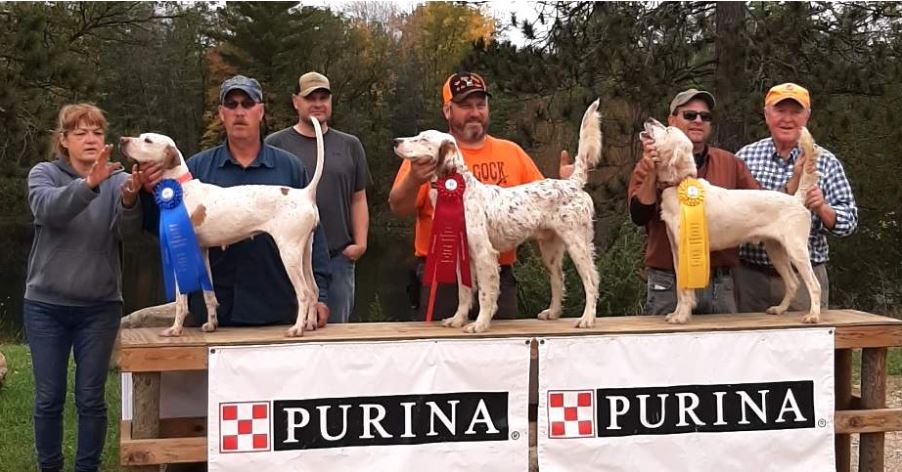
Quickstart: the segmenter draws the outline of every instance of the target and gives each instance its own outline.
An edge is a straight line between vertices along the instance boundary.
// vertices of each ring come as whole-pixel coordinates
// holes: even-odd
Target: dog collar
[[[186,172],[186,173],[177,178],[176,180],[179,184],[183,184],[193,179],[193,176],[189,173],[191,172]]]

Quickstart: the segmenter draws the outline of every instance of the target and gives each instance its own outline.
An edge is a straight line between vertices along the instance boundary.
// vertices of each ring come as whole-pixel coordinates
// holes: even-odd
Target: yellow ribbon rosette
[[[703,184],[697,179],[689,178],[682,181],[678,188],[678,196],[681,210],[680,237],[678,260],[679,269],[677,275],[677,284],[679,289],[693,289],[706,287],[709,283],[710,267],[709,237],[706,219],[704,202],[705,196]]]

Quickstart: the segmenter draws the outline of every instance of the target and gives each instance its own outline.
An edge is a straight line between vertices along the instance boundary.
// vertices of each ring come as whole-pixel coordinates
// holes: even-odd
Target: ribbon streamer
[[[472,288],[463,196],[465,185],[463,177],[456,172],[443,179],[439,179],[433,185],[438,191],[432,225],[432,237],[427,255],[422,281],[423,285],[430,285],[430,293],[425,321],[432,321],[436,289],[438,283],[454,283],[458,281],[458,272],[461,285]]]
[[[678,258],[677,284],[679,289],[694,289],[706,287],[709,283],[710,267],[709,237],[706,219],[704,201],[705,197],[704,188],[700,181],[691,178],[683,181],[679,186],[678,190],[681,212],[680,232],[679,236],[680,240]]]
[[[170,302],[175,299],[175,291],[176,285],[179,293],[185,294],[200,290],[212,291],[213,289],[188,212],[183,202],[181,185],[174,179],[164,179],[154,189],[155,200],[160,209],[159,238],[162,256],[163,274],[167,298]]]

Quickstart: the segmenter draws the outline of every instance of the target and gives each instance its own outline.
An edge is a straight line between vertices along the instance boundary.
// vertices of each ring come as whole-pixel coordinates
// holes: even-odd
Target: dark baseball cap
[[[241,75],[236,75],[222,82],[220,89],[219,100],[221,104],[228,93],[234,90],[241,90],[253,100],[261,103],[263,98],[261,85],[257,80]]]
[[[487,90],[486,81],[478,74],[470,72],[459,72],[448,77],[443,86],[442,92],[443,104],[453,101],[457,103],[474,93],[480,92],[488,96],[492,96]]]

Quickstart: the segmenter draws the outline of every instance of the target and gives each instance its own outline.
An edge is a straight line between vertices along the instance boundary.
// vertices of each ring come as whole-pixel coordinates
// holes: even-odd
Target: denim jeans
[[[331,258],[330,265],[332,277],[329,287],[328,300],[328,304],[330,311],[328,323],[347,323],[354,308],[355,294],[355,263],[351,261],[341,252]]]
[[[697,304],[692,313],[698,314],[737,313],[737,308],[734,291],[732,274],[730,270],[712,270],[710,282],[706,288],[695,290]],[[651,315],[665,315],[674,311],[677,303],[676,284],[676,277],[673,271],[665,271],[648,267],[647,295],[644,314]]]
[[[76,472],[98,471],[107,429],[107,411],[104,394],[108,368],[122,313],[122,305],[119,301],[89,306],[65,306],[25,300],[23,306],[25,331],[32,358],[35,383],[35,405],[34,410],[35,442],[39,464],[42,470],[60,470],[64,462],[61,446],[63,431],[63,411],[66,395],[69,352],[74,352],[75,366],[75,400],[78,417],[77,449],[75,467]]]

